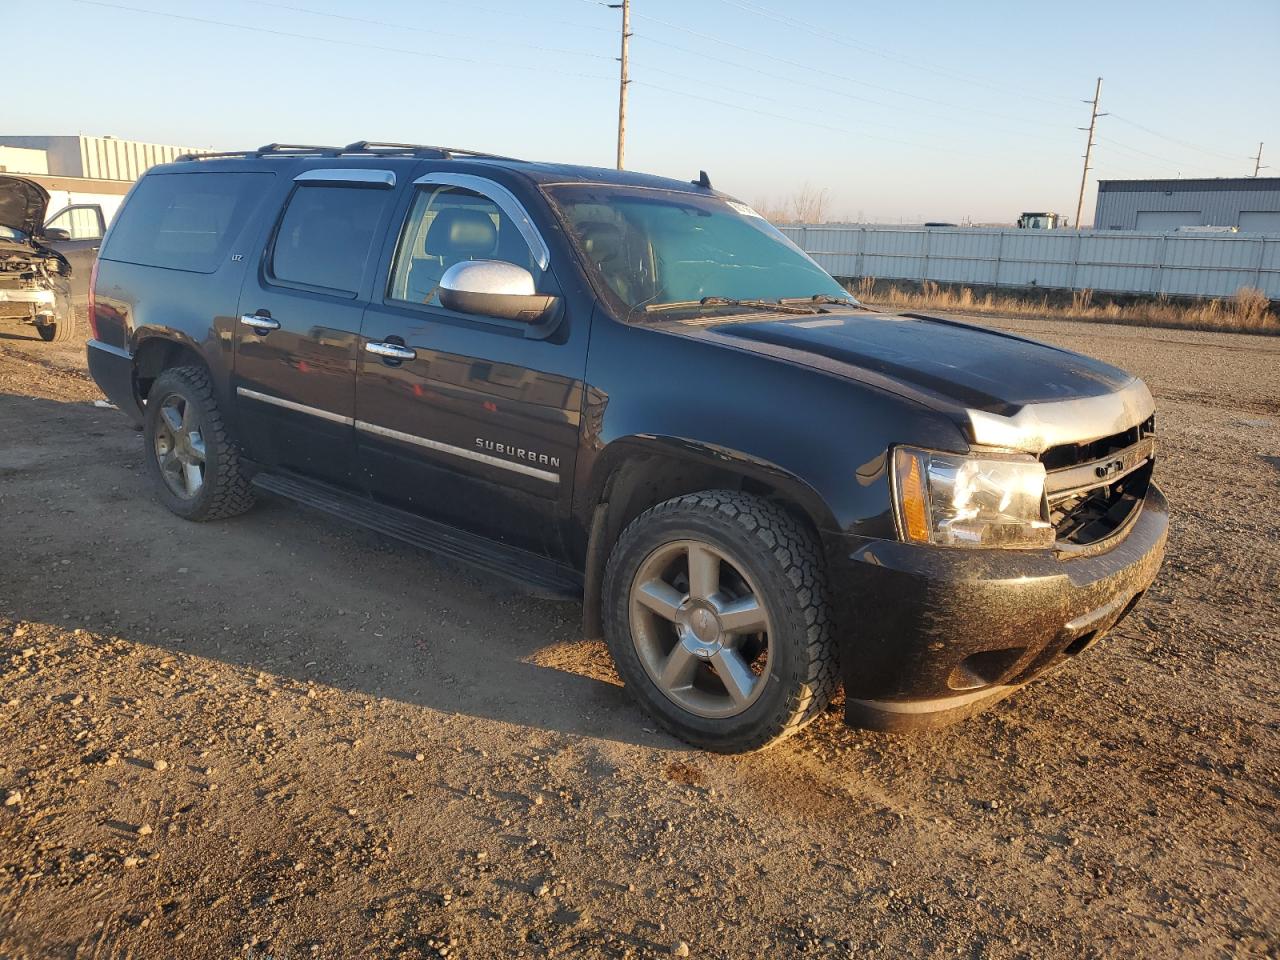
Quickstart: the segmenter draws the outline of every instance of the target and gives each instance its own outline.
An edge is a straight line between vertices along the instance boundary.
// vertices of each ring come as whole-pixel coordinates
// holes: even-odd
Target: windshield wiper
[[[648,312],[658,312],[682,309],[695,309],[700,307],[719,306],[742,307],[786,313],[811,313],[816,311],[801,307],[801,303],[811,303],[807,299],[793,302],[789,301],[771,301],[760,299],[740,299],[717,296],[709,296],[700,299],[647,305],[644,309]]]
[[[860,306],[857,300],[852,297],[842,297],[826,294],[816,294],[810,297],[796,298],[783,298],[779,300],[779,304],[788,305],[811,304],[832,304],[850,306]]]

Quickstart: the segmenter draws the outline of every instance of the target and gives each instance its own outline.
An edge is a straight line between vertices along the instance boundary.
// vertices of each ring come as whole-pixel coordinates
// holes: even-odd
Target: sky
[[[1095,78],[1103,77],[1097,140],[1082,221],[1091,222],[1096,178],[1239,176],[1251,174],[1259,140],[1272,176],[1280,176],[1280,0],[1049,3],[837,0],[633,0],[626,166],[688,180],[705,168],[715,187],[762,207],[782,208],[806,187],[826,193],[829,220],[1012,222],[1022,210],[1074,213]],[[535,159],[613,166],[616,146],[619,13],[598,0],[59,0],[0,0],[3,20],[38,9],[47,27],[25,97],[7,97],[0,135],[90,134],[221,149],[249,148],[271,141],[340,144],[362,139],[442,144]]]

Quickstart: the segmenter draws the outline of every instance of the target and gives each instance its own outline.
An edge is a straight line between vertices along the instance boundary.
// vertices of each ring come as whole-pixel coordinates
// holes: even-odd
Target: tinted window
[[[102,258],[146,265],[206,273],[213,272],[223,260],[228,248],[255,204],[271,183],[272,174],[251,172],[210,172],[190,174],[158,174],[145,176],[134,189],[111,234]]]
[[[644,316],[644,308],[716,297],[747,299],[807,298],[815,295],[848,298],[847,292],[819,265],[747,205],[710,195],[618,187],[567,186],[550,188],[587,267],[622,306],[626,317]],[[700,312],[696,303],[687,311]]]
[[[280,281],[335,290],[353,295],[357,292],[382,214],[394,194],[391,190],[372,187],[301,185],[293,193],[278,229],[272,255],[270,271],[273,278]]]
[[[524,237],[508,216],[488,197],[457,187],[428,187],[419,192],[405,225],[388,294],[393,299],[417,303],[439,304],[438,284],[445,271],[457,263],[468,260],[498,260],[511,263],[530,271],[540,288],[542,274]]]

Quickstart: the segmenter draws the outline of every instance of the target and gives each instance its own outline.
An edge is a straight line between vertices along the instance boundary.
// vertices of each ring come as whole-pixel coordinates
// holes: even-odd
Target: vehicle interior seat
[[[424,256],[413,261],[408,274],[405,299],[414,302],[428,302],[434,299],[440,279],[449,268],[456,264],[467,260],[491,258],[497,245],[498,231],[490,214],[483,210],[460,207],[451,207],[440,210],[429,225],[424,243]]]
[[[586,256],[598,267],[602,276],[617,296],[629,305],[635,303],[634,286],[627,267],[622,231],[617,224],[604,221],[584,221],[576,226]]]

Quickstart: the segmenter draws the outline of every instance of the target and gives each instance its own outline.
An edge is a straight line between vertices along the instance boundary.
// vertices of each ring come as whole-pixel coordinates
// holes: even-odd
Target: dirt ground
[[[835,708],[797,737],[768,752],[732,758],[698,753],[655,731],[618,685],[602,647],[581,641],[576,605],[525,597],[507,585],[290,505],[270,501],[234,521],[194,526],[166,513],[143,483],[140,440],[116,411],[97,408],[80,349],[40,343],[12,324],[0,329],[0,958],[302,957],[1247,957],[1280,954],[1280,340],[1056,322],[1010,321],[1001,324],[1121,364],[1147,379],[1159,401],[1160,479],[1175,511],[1168,564],[1136,614],[1090,652],[984,714],[942,732],[908,738],[844,729]]]

